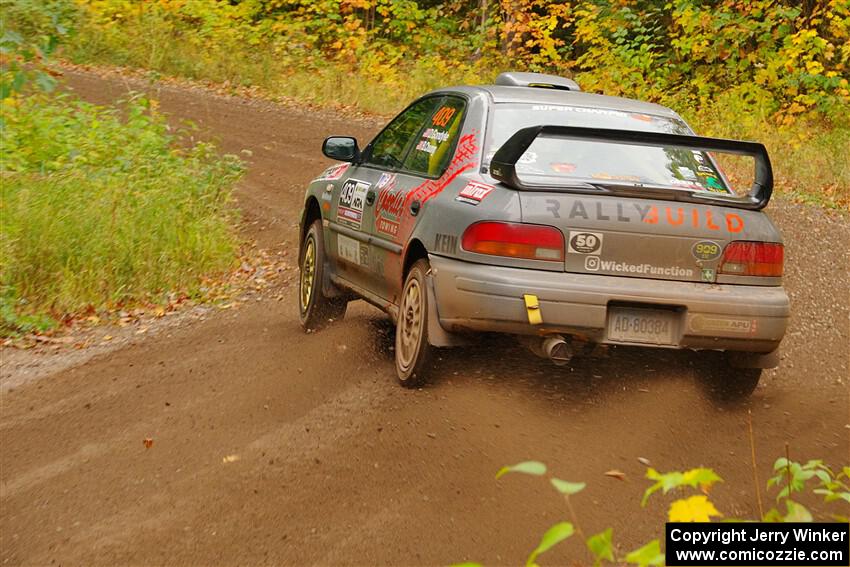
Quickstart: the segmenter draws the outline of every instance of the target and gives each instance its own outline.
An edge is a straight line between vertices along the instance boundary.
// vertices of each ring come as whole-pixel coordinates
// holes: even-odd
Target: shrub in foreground
[[[719,518],[731,522],[761,521],[766,522],[814,522],[813,514],[796,500],[805,496],[819,500],[825,504],[838,503],[843,514],[832,514],[829,519],[840,522],[850,521],[846,513],[850,498],[850,465],[835,471],[818,459],[800,463],[783,457],[776,460],[773,467],[773,476],[767,481],[767,490],[779,489],[775,497],[777,506],[766,510],[760,491],[756,485],[759,513],[759,518],[729,518],[719,511],[710,499],[710,492],[713,486],[724,480],[711,469],[701,467],[682,472],[677,471],[662,473],[649,466],[645,477],[653,483],[643,493],[641,507],[645,506],[652,495],[659,491],[665,495],[671,492],[698,492],[687,497],[678,498],[670,503],[667,513],[669,522],[709,522]],[[547,465],[537,461],[525,461],[515,465],[503,467],[496,475],[497,479],[509,473],[517,473],[548,478],[550,485],[564,498],[568,519],[555,524],[544,533],[537,547],[533,549],[526,560],[526,567],[538,567],[538,557],[577,533],[584,540],[585,558],[596,567],[606,564],[636,565],[640,567],[663,566],[666,560],[658,538],[624,555],[618,552],[614,543],[613,529],[609,527],[589,537],[580,527],[570,498],[586,489],[586,483],[568,481],[548,475]],[[478,562],[457,563],[452,567],[483,567]],[[609,471],[606,475],[612,476],[623,475],[620,471]]]
[[[89,309],[110,308],[137,302],[156,303],[168,292],[196,293],[204,277],[226,270],[233,264],[238,244],[234,229],[234,210],[230,205],[232,187],[241,174],[241,163],[233,156],[220,157],[208,143],[190,143],[184,134],[173,132],[148,100],[133,97],[120,110],[88,104],[66,95],[8,96],[2,103],[0,166],[0,212],[0,332],[6,334],[48,327],[53,320]]]

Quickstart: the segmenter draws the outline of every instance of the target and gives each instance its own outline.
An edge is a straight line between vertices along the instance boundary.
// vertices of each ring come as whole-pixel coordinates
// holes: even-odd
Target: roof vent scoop
[[[514,86],[546,88],[558,90],[577,91],[581,91],[581,89],[575,81],[567,78],[539,73],[525,72],[503,72],[496,79],[495,84],[502,86]]]

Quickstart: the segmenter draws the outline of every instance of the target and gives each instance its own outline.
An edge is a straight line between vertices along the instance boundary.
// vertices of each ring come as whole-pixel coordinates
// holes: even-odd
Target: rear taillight
[[[464,250],[481,254],[493,255],[527,259],[550,261],[564,261],[564,235],[555,227],[540,225],[487,221],[476,223],[468,227],[462,236],[462,246]]]
[[[745,241],[734,241],[726,246],[720,264],[719,273],[731,275],[780,277],[783,271],[784,249],[783,244],[775,243]]]

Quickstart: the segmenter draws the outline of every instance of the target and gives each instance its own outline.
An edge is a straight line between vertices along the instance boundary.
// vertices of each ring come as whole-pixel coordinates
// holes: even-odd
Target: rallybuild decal
[[[624,223],[640,222],[648,224],[678,226],[688,225],[694,228],[704,228],[715,231],[725,230],[730,233],[741,233],[746,225],[741,215],[730,212],[722,213],[709,209],[702,209],[686,207],[660,207],[650,204],[628,203],[616,202],[612,210],[611,204],[600,201],[573,200],[568,211],[561,211],[561,200],[547,199],[545,208],[555,218],[561,218],[564,212],[568,219],[578,219],[604,221],[614,221]]]
[[[682,268],[675,266],[655,266],[646,263],[642,264],[633,264],[625,262],[606,260],[602,260],[597,256],[587,256],[585,259],[585,270],[593,272],[602,271],[613,273],[662,276],[685,278],[692,278],[694,275],[694,270],[689,268]]]
[[[371,184],[365,182],[353,179],[347,179],[341,190],[337,212],[337,222],[351,226],[357,229],[361,229],[363,211],[365,203],[366,194]]]
[[[493,191],[494,187],[490,185],[474,181],[470,181],[459,193],[455,200],[477,206],[489,193]]]

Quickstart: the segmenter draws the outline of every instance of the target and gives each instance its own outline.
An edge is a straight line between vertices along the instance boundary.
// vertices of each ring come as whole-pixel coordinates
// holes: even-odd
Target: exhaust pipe
[[[564,337],[560,335],[553,335],[544,339],[541,345],[544,356],[552,361],[555,365],[562,366],[567,364],[573,357],[574,353],[571,345],[565,341]]]

